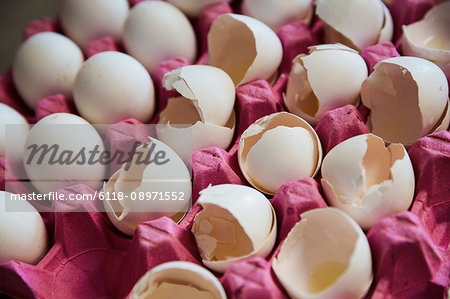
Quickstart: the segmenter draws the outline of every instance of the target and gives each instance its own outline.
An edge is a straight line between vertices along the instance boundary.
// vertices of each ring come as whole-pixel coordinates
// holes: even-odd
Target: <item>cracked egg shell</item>
[[[317,123],[325,112],[349,104],[355,105],[358,103],[362,82],[368,77],[368,70],[365,62],[358,52],[346,46],[339,44],[329,44],[309,47],[309,55],[300,54],[294,59],[292,68],[289,75],[286,93],[284,101],[289,111],[303,118],[313,125]]]
[[[420,57],[431,61],[438,65],[444,72],[448,76],[450,76],[450,37],[448,33],[448,28],[450,28],[450,2],[444,2],[432,8],[425,16],[422,20],[406,26],[403,26],[402,47],[403,53],[404,55]]]
[[[128,1],[124,0],[62,0],[59,15],[59,19],[66,34],[83,49],[87,46],[89,42],[105,36],[111,36],[117,41],[121,40],[123,28],[129,10]]]
[[[393,33],[393,24],[391,15],[385,5],[379,0],[317,0],[317,6],[316,13],[325,23],[325,42],[330,43],[340,42],[359,51],[369,46],[382,42],[391,40]]]
[[[168,0],[166,1],[176,6],[188,16],[191,17],[198,17],[203,10],[208,6],[219,3],[224,2],[229,2],[232,0],[200,0],[202,1],[196,0]]]
[[[5,157],[17,163],[21,163],[24,149],[24,145],[29,131],[29,125],[26,119],[17,111],[6,104],[0,103],[0,157]],[[6,130],[9,130],[7,135]],[[9,125],[15,125],[13,126],[7,126]]]
[[[196,38],[191,24],[184,14],[176,7],[169,3],[162,1],[142,1],[136,5],[131,9],[124,26],[123,41],[126,51],[132,56],[142,63],[147,70],[153,75],[158,65],[163,61],[179,57],[183,57],[191,62],[195,59],[196,51]]]
[[[321,172],[322,176],[321,183],[328,202],[333,206],[342,210],[352,217],[363,229],[367,230],[380,219],[408,209],[413,199],[415,182],[413,168],[407,152],[402,144],[394,143],[386,147],[382,139],[372,134],[363,134],[348,139],[335,146],[325,157],[322,164]]]
[[[48,241],[46,228],[43,220],[38,212],[28,201],[22,200],[15,200],[12,193],[0,191],[0,264],[10,260],[14,260],[31,264],[35,264],[46,254]],[[9,203],[5,203],[8,199]]]
[[[169,146],[154,138],[149,138],[150,142],[138,147],[130,163],[124,163],[120,169],[104,184],[103,192],[106,193],[105,198],[113,198],[115,194],[124,194],[123,200],[103,200],[104,207],[110,220],[119,230],[131,236],[140,222],[148,221],[165,216],[169,217],[176,222],[180,221],[189,207],[192,189],[190,173],[182,160]],[[164,197],[167,192],[171,196],[175,193],[176,200],[162,200],[157,197],[153,201],[148,192],[153,195],[157,193]],[[156,159],[160,159],[160,164],[155,163]],[[155,160],[151,163],[149,159]]]
[[[374,134],[381,137],[387,142],[399,142],[406,146],[411,145],[414,141],[423,136],[441,129],[447,129],[449,119],[448,82],[443,72],[436,64],[421,58],[404,56],[385,59],[376,64],[372,73],[362,84],[361,95],[362,103],[371,110],[367,123],[369,130]]]
[[[227,299],[226,294],[218,279],[210,272],[206,269],[196,264],[183,261],[175,261],[161,264],[155,267],[142,276],[132,290],[130,297],[132,299],[167,299],[176,298],[183,294],[182,298],[189,299]]]
[[[84,62],[76,78],[73,92],[75,104],[81,116],[82,116],[92,123],[103,124],[111,124],[129,118],[134,118],[144,123],[149,121],[154,112],[155,104],[154,86],[150,76],[144,67],[134,58],[124,53],[113,51],[105,51],[97,54],[91,57]]]
[[[208,34],[208,51],[209,53],[208,64],[223,69],[232,79],[236,86],[259,79],[269,79],[275,75],[282,59],[282,45],[277,35],[266,25],[260,21],[248,16],[227,13],[219,16],[213,23]]]
[[[322,156],[322,149],[318,136],[312,127],[303,119],[293,114],[285,112],[271,114],[261,118],[247,128],[242,135],[239,142],[238,159],[241,170],[248,182],[261,191],[268,194],[274,194],[283,183],[305,177],[314,177],[320,167]]]
[[[277,256],[273,259],[272,268],[281,283],[292,298],[312,298],[316,299],[329,298],[343,299],[350,298],[362,298],[369,288],[372,281],[372,262],[370,248],[366,237],[360,227],[350,216],[335,208],[328,207],[310,210],[301,214],[301,220],[294,226],[285,239]]]
[[[243,13],[261,21],[270,27],[276,32],[282,25],[297,21],[302,21],[307,24],[310,22],[313,14],[313,4],[312,0],[276,0],[278,1],[270,0],[243,0],[241,9]]]
[[[266,257],[271,251],[275,243],[277,226],[275,213],[271,204],[262,193],[250,187],[230,184],[223,184],[206,188],[201,191],[198,203],[204,208],[195,216],[192,230],[204,265],[217,272],[223,273],[232,262],[252,256]]]
[[[12,75],[14,84],[18,92],[24,101],[30,108],[35,109],[38,101],[46,97],[57,94],[62,94],[67,97],[71,98],[75,78],[82,65],[84,59],[81,51],[75,43],[68,38],[60,34],[52,32],[43,32],[34,35],[23,42],[18,49],[15,55],[12,65]]]

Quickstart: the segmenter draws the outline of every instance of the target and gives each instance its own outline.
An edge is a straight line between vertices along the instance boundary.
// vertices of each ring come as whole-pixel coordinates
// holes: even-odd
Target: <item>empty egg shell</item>
[[[225,299],[227,298],[224,290],[218,279],[210,272],[206,269],[196,264],[182,261],[162,263],[149,271],[137,282],[132,291],[130,297],[132,299],[165,299],[178,298],[182,293],[182,297],[188,299]]]
[[[324,158],[321,171],[322,177],[321,183],[325,194],[329,203],[347,213],[364,229],[368,229],[376,222],[385,217],[408,209],[413,199],[415,179],[411,162],[403,144],[391,144],[386,147],[382,139],[372,134],[363,134],[348,139],[335,146]]]
[[[259,119],[247,128],[242,135],[239,142],[238,159],[240,167],[245,177],[254,187],[263,192],[269,194],[274,194],[283,183],[305,177],[314,177],[320,167],[322,156],[322,148],[318,137],[313,128],[303,119],[293,114],[284,112],[269,115]]]
[[[448,33],[448,28],[450,28],[450,2],[447,1],[434,7],[429,11],[427,13],[423,19],[407,26],[403,26],[402,48],[403,54],[427,59],[435,63],[443,70],[448,78],[450,75],[450,37]]]
[[[349,104],[356,105],[358,102],[362,83],[367,77],[368,73],[365,61],[356,51],[346,46],[339,44],[331,44],[310,47],[309,55],[300,54],[294,59],[292,68],[288,78],[287,90],[284,99],[286,106],[290,112],[300,116],[313,125],[317,123],[325,112]]]
[[[38,212],[29,202],[22,200],[14,199],[11,193],[0,191],[0,264],[10,260],[14,260],[31,264],[36,264],[45,254],[47,250],[47,245],[48,241],[46,228],[42,218]],[[7,205],[5,201],[9,201]]]
[[[192,191],[190,174],[182,159],[168,146],[155,138],[149,138],[150,142],[138,147],[132,161],[123,165],[104,185],[103,191],[106,199],[102,202],[110,220],[119,230],[128,235],[133,235],[138,223],[166,216],[172,218],[176,223],[182,218],[189,207]],[[147,159],[154,159],[160,152],[164,153],[163,160],[168,162],[162,164],[153,162]],[[118,194],[123,194],[123,200],[105,200],[114,198]],[[166,199],[168,194],[171,199]]]
[[[179,57],[183,57],[187,59],[191,62],[195,59],[196,51],[196,38],[191,24],[184,14],[177,8],[171,4],[163,1],[142,1],[131,9],[125,24],[123,36],[123,40],[127,53],[134,57],[144,65],[148,71],[152,74],[160,63],[166,60]]]
[[[296,21],[302,21],[308,24],[312,18],[313,12],[313,5],[312,0],[259,0],[243,0],[241,8],[244,14],[255,18],[261,21],[270,27],[276,32],[282,25]]]
[[[92,123],[103,124],[111,124],[129,118],[134,118],[142,122],[149,121],[154,112],[155,104],[154,91],[154,87],[150,76],[144,67],[134,58],[124,53],[113,51],[107,51],[96,54],[84,62],[76,78],[73,94],[74,94],[74,101],[78,110],[82,116]]]
[[[83,62],[83,54],[76,44],[68,38],[60,34],[51,32],[42,32],[34,35],[23,42],[17,51],[12,66],[12,72],[14,84],[23,100],[30,108],[34,109],[39,100],[58,93],[70,98],[72,94],[72,90],[75,78]]]
[[[223,2],[229,2],[232,0],[204,0],[200,1],[196,0],[166,0],[170,3],[176,6],[188,16],[191,17],[198,17],[203,10],[205,8],[210,5],[211,5]]]
[[[163,86],[169,90],[175,89],[181,96],[168,99],[167,107],[161,112],[159,123],[156,128],[159,139],[167,144],[179,154],[184,161],[188,161],[193,151],[212,146],[218,146],[226,149],[230,144],[233,136],[235,124],[235,114],[233,110],[235,98],[235,89],[231,78],[222,70],[216,67],[201,65],[192,65],[179,68],[166,74],[163,79]]]
[[[209,57],[208,64],[223,69],[232,79],[236,86],[259,79],[269,79],[275,75],[282,58],[282,48],[280,40],[274,32],[265,24],[253,18],[247,16],[235,14],[222,14],[214,21],[208,34],[208,47]]]
[[[355,298],[362,298],[369,288],[372,281],[372,265],[370,248],[365,235],[356,222],[346,214],[335,208],[321,208],[311,210],[301,214],[301,220],[294,226],[285,239],[277,256],[273,261],[272,267],[276,275],[288,293],[293,298],[334,298],[338,299]]]
[[[367,124],[370,131],[374,134],[381,137],[388,142],[398,142],[408,146],[420,137],[438,130],[447,129],[449,120],[448,85],[446,78],[442,70],[435,64],[427,60],[415,57],[394,57],[382,61],[376,64],[372,73],[362,84],[361,95],[362,103],[371,110]]]
[[[195,217],[192,232],[195,237],[204,265],[217,272],[223,273],[232,262],[252,256],[266,257],[271,251],[275,242],[277,229],[275,213],[272,206],[262,193],[250,187],[240,185],[224,184],[209,187],[201,191],[198,203],[204,208]]]
[[[330,43],[334,43],[339,42],[360,51],[369,46],[382,42],[391,40],[393,32],[393,25],[392,18],[388,10],[383,3],[379,0],[317,0],[317,6],[316,13],[325,23],[325,42]]]
[[[59,19],[66,35],[84,49],[89,42],[105,36],[112,36],[115,40],[120,41],[122,36],[123,27],[129,10],[128,1],[124,0],[62,0],[59,15]]]
[[[28,134],[29,128],[27,120],[17,111],[6,104],[0,103],[0,157],[5,157],[12,160],[17,163],[21,163],[22,159],[23,151],[25,142]],[[9,125],[15,125],[13,126],[7,126]],[[8,129],[8,133],[6,132]]]

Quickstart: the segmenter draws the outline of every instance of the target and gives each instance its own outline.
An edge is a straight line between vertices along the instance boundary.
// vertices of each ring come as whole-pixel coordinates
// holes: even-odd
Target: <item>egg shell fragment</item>
[[[92,41],[105,36],[112,36],[117,40],[121,40],[124,23],[128,15],[129,8],[127,0],[62,0],[59,13],[59,19],[66,35],[76,43],[83,49]]]
[[[162,142],[153,138],[149,138],[150,142],[138,147],[134,156],[130,164],[124,163],[121,168],[116,172],[104,186],[103,192],[106,193],[105,198],[114,198],[114,194],[122,193],[124,196],[122,200],[104,200],[103,203],[108,216],[112,223],[122,232],[129,235],[133,235],[138,223],[166,216],[172,218],[176,223],[181,219],[189,207],[191,196],[191,180],[189,171],[179,156],[169,147]],[[165,153],[163,159],[166,163],[149,162],[146,158],[155,159],[159,152]],[[176,200],[161,200],[166,193],[171,194],[176,193]],[[152,193],[163,194],[159,197],[149,197],[148,192]],[[154,150],[150,147],[155,144]],[[142,196],[143,200],[139,200]]]
[[[60,93],[70,98],[76,76],[83,62],[83,54],[76,44],[66,37],[60,34],[51,32],[42,32],[34,35],[23,42],[17,51],[12,64],[12,71],[14,84],[24,101],[30,108],[34,109],[39,100],[48,96]]]
[[[402,144],[391,144],[386,147],[382,139],[372,134],[365,134],[350,138],[338,144],[324,158],[321,171],[322,176],[321,183],[329,204],[342,210],[352,217],[364,229],[368,229],[379,220],[387,216],[395,214],[408,209],[413,199],[415,182],[414,173],[410,159]]]
[[[223,69],[232,79],[236,86],[258,79],[268,79],[275,75],[282,58],[282,46],[280,41],[276,34],[265,24],[253,18],[247,16],[229,13],[220,15],[214,22],[208,34],[208,51],[209,53],[208,64]]]
[[[275,242],[277,228],[275,212],[269,201],[258,191],[247,186],[225,184],[209,187],[201,191],[198,203],[204,208],[195,217],[192,230],[205,266],[222,274],[232,262],[253,256],[266,257],[271,251]]]
[[[283,183],[305,177],[314,177],[320,167],[322,156],[322,151],[319,139],[313,128],[305,121],[299,117],[293,114],[284,112],[279,112],[261,118],[249,127],[242,135],[239,142],[238,159],[241,170],[248,182],[261,191],[268,194],[274,194]]]
[[[177,8],[171,4],[163,1],[143,1],[132,8],[125,23],[123,38],[124,45],[127,52],[141,62],[152,75],[160,63],[166,60],[179,57],[185,57],[191,62],[195,59],[196,51],[196,38],[191,24],[184,14]]]
[[[35,264],[47,253],[48,240],[46,228],[42,218],[38,212],[29,202],[22,200],[15,200],[14,195],[8,192],[0,191],[0,264],[12,260],[19,262],[24,262],[30,264]]]
[[[280,0],[276,1],[270,0],[244,0],[242,3],[241,9],[244,14],[262,21],[276,32],[282,25],[298,21],[302,21],[307,24],[310,22],[313,14],[313,2],[310,0]]]
[[[361,91],[362,103],[371,110],[367,124],[372,133],[381,137],[388,142],[399,142],[407,146],[411,145],[415,140],[444,126],[447,119],[448,105],[448,84],[445,76],[441,69],[433,63],[421,58],[404,56],[389,58],[375,65],[373,73],[363,82]]]
[[[0,103],[0,157],[6,157],[10,159],[16,163],[21,163],[22,159],[23,151],[25,143],[29,130],[29,126],[27,120],[17,111],[6,104]],[[8,130],[8,133],[5,132]]]
[[[134,287],[130,296],[131,299],[158,298],[173,298],[183,293],[183,298],[204,299],[227,299],[224,289],[217,278],[210,272],[204,268],[196,264],[182,261],[175,261],[161,264],[153,268],[144,275],[140,279]]]
[[[303,118],[313,125],[317,123],[325,112],[349,104],[355,105],[359,102],[359,98],[362,82],[367,78],[368,72],[365,62],[357,51],[341,44],[330,44],[309,47],[309,55],[300,54],[294,59],[292,68],[289,77],[284,101],[289,111]]]
[[[113,51],[107,51],[96,54],[84,62],[76,78],[73,94],[74,94],[74,101],[78,110],[82,116],[92,123],[103,124],[111,124],[129,118],[134,118],[142,122],[148,122],[153,114],[155,107],[155,99],[153,83],[150,76],[144,67],[134,58],[124,53]]]
[[[372,264],[370,248],[367,240],[362,230],[352,218],[343,212],[335,208],[320,208],[301,213],[301,220],[294,226],[285,239],[277,256],[273,259],[272,267],[276,275],[288,293],[293,298],[361,298],[368,290],[372,281]]]
[[[200,1],[196,0],[166,0],[170,3],[177,7],[184,13],[189,17],[198,17],[205,8],[212,5],[224,2],[229,2],[232,0],[204,0]]]

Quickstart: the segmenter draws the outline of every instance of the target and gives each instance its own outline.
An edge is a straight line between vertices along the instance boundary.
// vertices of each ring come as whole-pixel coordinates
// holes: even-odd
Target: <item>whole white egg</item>
[[[29,130],[29,125],[26,119],[19,113],[14,109],[7,105],[0,102],[0,156],[6,156],[6,158],[10,159],[16,162],[21,162],[22,158],[24,144]]]

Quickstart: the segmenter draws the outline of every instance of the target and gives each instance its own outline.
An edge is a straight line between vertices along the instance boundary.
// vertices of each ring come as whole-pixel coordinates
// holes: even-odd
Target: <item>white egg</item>
[[[123,38],[124,45],[128,53],[142,63],[152,75],[159,64],[166,60],[179,57],[183,57],[187,59],[191,62],[195,59],[196,53],[196,39],[193,28],[189,21],[179,9],[168,3],[161,1],[143,1],[132,8],[126,21],[124,29]]]
[[[5,104],[0,103],[0,156],[8,158],[17,163],[21,163],[22,159],[24,145],[28,134],[29,129],[29,125],[26,119],[19,113],[14,109]]]
[[[42,32],[34,35],[23,42],[17,51],[13,61],[12,68],[13,81],[20,95],[28,106],[34,110],[38,101],[43,98],[60,93],[67,97],[71,98],[75,78],[83,62],[83,54],[76,44],[66,37],[60,34],[51,32]]]
[[[203,65],[191,65],[176,69],[166,74],[163,79],[163,86],[168,90],[175,90],[182,96],[169,98],[167,106],[161,113],[157,130],[158,138],[176,151],[184,161],[188,161],[193,151],[212,146],[218,146],[226,149],[230,144],[233,136],[235,124],[235,114],[233,109],[235,100],[235,89],[232,79],[222,70],[215,67]]]
[[[203,10],[208,6],[219,3],[224,2],[229,2],[232,0],[200,0],[202,1],[196,0],[166,0],[170,3],[176,6],[188,16],[191,17],[198,17]]]
[[[378,221],[385,217],[407,210],[413,201],[415,181],[413,167],[404,146],[400,144],[391,144],[386,147],[382,139],[372,134],[363,134],[348,139],[335,146],[324,158],[321,171],[322,177],[321,183],[325,194],[329,203],[350,215],[362,228],[367,230]]]
[[[29,202],[14,198],[14,194],[2,191],[0,191],[0,264],[5,262],[11,260],[32,264],[36,264],[47,252],[48,242],[47,232],[43,220],[38,212]]]
[[[362,84],[361,95],[362,103],[371,110],[367,124],[370,131],[374,134],[381,137],[388,142],[398,142],[406,145],[410,145],[419,138],[434,131],[447,128],[449,119],[448,88],[447,80],[442,70],[435,64],[427,60],[414,57],[394,57],[382,61],[376,64],[372,73]]]
[[[181,158],[168,146],[156,139],[150,137],[150,142],[138,147],[132,161],[124,164],[110,179],[104,186],[103,193],[105,198],[103,204],[109,218],[116,227],[125,234],[132,235],[139,223],[166,216],[178,222],[189,208],[192,190],[190,173]],[[119,194],[123,194],[123,199],[119,198]],[[114,198],[118,200],[105,200]]]
[[[380,0],[317,0],[317,6],[316,13],[325,23],[325,42],[330,43],[339,42],[358,50],[362,50],[368,46],[382,42],[391,40],[393,32],[393,23],[389,11]]]
[[[125,21],[128,14],[129,8],[127,0],[63,0],[60,7],[59,18],[62,27],[67,35],[83,49],[87,46],[89,42],[105,36],[111,36],[116,40],[120,42]]]
[[[364,297],[372,282],[372,264],[370,247],[364,233],[355,221],[345,213],[335,208],[321,208],[311,210],[301,214],[301,219],[291,230],[282,244],[279,253],[273,260],[272,267],[276,275],[288,293],[293,298],[312,298],[316,299],[327,298],[343,299]]]
[[[90,122],[100,124],[111,124],[129,118],[134,118],[144,123],[149,121],[154,112],[155,104],[154,86],[150,76],[144,67],[134,58],[126,54],[113,51],[108,51],[96,54],[84,62],[75,80],[74,92],[74,100],[80,115]]]
[[[100,188],[105,177],[106,163],[100,162],[100,156],[105,151],[102,139],[93,126],[81,117],[67,113],[55,113],[43,118],[31,128],[26,141],[23,159],[25,169],[28,176],[34,187],[41,193],[46,193],[76,184],[83,183],[95,191]]]
[[[302,21],[308,24],[312,18],[313,12],[313,0],[243,0],[241,9],[244,14],[255,18],[261,21],[270,27],[276,32],[282,25],[297,21]]]
[[[253,256],[266,257],[271,251],[275,242],[277,229],[275,213],[272,206],[263,194],[256,190],[247,186],[227,184],[209,187],[201,191],[198,203],[204,208],[195,216],[192,231],[195,237],[204,265],[217,272],[223,273],[232,262]]]
[[[404,55],[407,55],[419,57],[427,59],[435,63],[443,70],[448,78],[450,75],[450,36],[448,33],[448,29],[450,26],[450,2],[446,1],[430,9],[422,20],[403,27],[402,49]]]
[[[359,101],[362,82],[367,78],[368,72],[366,64],[362,57],[354,50],[346,46],[339,44],[331,44],[310,47],[309,55],[301,54],[294,59],[292,68],[288,78],[286,94],[284,101],[289,111],[303,118],[313,125],[317,124],[325,112],[349,104],[356,105]]]
[[[182,261],[175,261],[161,264],[153,268],[144,275],[140,279],[131,291],[130,299],[146,299],[151,298],[166,299],[176,298],[181,296],[186,299],[227,299],[226,294],[218,279],[210,272],[204,268],[196,264]]]
[[[248,127],[241,136],[239,144],[238,159],[240,167],[247,181],[259,190],[268,194],[274,194],[283,183],[305,177],[313,177],[319,169],[322,157],[322,151],[319,139],[313,128],[303,119],[293,114],[284,112],[269,115],[259,119],[253,124]]]
[[[278,37],[272,29],[260,21],[248,16],[233,14],[222,14],[214,21],[208,34],[208,51],[209,53],[208,64],[223,69],[232,79],[236,86],[259,79],[269,79],[275,75],[282,58],[282,46]]]

